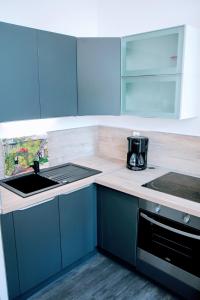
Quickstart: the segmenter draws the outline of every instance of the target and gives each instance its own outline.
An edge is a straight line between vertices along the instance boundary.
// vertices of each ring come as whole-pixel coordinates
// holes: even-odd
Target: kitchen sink
[[[27,197],[47,190],[66,184],[68,184],[82,179],[88,177],[101,173],[101,171],[85,167],[70,163],[66,164],[41,170],[38,174],[30,173],[32,174],[21,175],[14,177],[5,179],[0,181],[0,185],[23,197]]]
[[[29,174],[31,175],[27,175],[4,181],[4,183],[14,191],[16,190],[21,192],[24,194],[29,194],[39,190],[45,190],[49,188],[49,187],[53,187],[59,184],[58,182],[52,180],[41,176],[37,174]]]

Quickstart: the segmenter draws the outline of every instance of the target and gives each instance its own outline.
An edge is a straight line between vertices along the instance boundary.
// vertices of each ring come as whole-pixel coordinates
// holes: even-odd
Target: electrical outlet
[[[138,131],[133,131],[132,134],[134,136],[140,136],[140,132]]]

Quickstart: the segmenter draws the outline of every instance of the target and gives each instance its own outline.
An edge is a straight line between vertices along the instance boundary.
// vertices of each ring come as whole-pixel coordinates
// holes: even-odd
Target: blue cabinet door
[[[120,51],[121,43],[120,38],[79,38],[77,41],[77,63],[78,85],[78,115],[120,115]]]
[[[36,286],[61,270],[61,258],[60,243],[59,220],[58,200],[57,198],[53,200],[21,211],[17,211],[13,213],[16,239],[16,244],[19,268],[19,277],[21,294]]]
[[[77,114],[77,87],[76,64],[76,38],[74,37],[43,31],[38,31],[38,48],[39,70],[40,95],[41,113],[41,118],[56,117],[68,116]]]
[[[15,241],[15,236],[13,222],[13,217],[12,213],[8,213],[10,214],[1,215],[0,219],[1,223],[2,238],[3,242],[4,255],[6,270],[7,279],[7,283],[9,299],[13,299],[17,297],[20,293],[19,284],[18,270],[17,257]]]
[[[98,246],[116,256],[128,262],[132,265],[135,265],[136,259],[136,250],[137,228],[137,222],[138,200],[136,197],[125,194],[105,187],[98,186],[97,194],[98,208]]]
[[[68,266],[77,261],[86,255],[94,250],[96,245],[96,194],[94,185],[89,187],[85,188],[66,195],[59,196],[60,220],[61,241],[62,257],[62,267],[64,268]]]
[[[39,94],[38,77],[37,52],[37,45],[36,30],[32,29],[0,22],[0,100],[0,122],[18,120],[39,118],[40,116]]]

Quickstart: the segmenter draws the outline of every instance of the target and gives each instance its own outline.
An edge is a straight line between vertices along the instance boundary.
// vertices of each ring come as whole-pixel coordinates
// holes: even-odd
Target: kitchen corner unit
[[[196,219],[199,225],[200,209],[200,204],[178,197],[148,189],[142,185],[165,174],[167,170],[160,167],[153,169],[147,169],[138,173],[125,168],[125,162],[103,157],[93,156],[77,160],[80,164],[87,167],[100,168],[103,173],[27,197],[23,198],[0,185],[2,200],[2,214],[0,218],[0,224],[2,236],[0,243],[0,252],[3,245],[6,270],[3,271],[3,262],[0,266],[5,279],[4,290],[8,285],[9,297],[4,299],[25,299],[87,258],[96,253],[96,244],[102,253],[106,253],[130,265],[132,269],[144,271],[138,262],[137,239],[139,210],[143,201],[158,215],[170,210],[172,216],[176,212],[182,225],[187,214],[191,214],[191,222]],[[167,281],[161,283],[166,287],[170,288],[170,282],[175,282],[170,273]],[[165,277],[156,270],[154,279],[160,282],[160,276]],[[199,295],[199,288],[193,291]],[[187,281],[183,288],[188,289]],[[152,277],[148,271],[144,274]],[[181,288],[175,292],[181,294]]]

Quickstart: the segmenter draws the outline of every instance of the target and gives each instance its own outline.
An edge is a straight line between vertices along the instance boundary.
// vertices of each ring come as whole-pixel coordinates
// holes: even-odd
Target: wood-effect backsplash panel
[[[97,126],[91,126],[87,127],[83,127],[63,130],[57,131],[48,132],[48,138],[49,160],[49,165],[51,166],[59,164],[67,163],[76,158],[91,155],[95,155],[96,153],[97,140],[98,128]]]
[[[200,174],[200,137],[194,136],[190,136],[177,134],[173,134],[154,132],[146,132],[142,133],[149,137],[149,153],[148,157],[150,163],[167,168],[176,170],[182,172],[187,172],[193,174]]]
[[[200,173],[200,137],[195,136],[191,136],[176,134],[147,131],[140,131],[140,134],[149,137],[148,164],[160,166],[181,172],[186,172],[199,175]],[[128,147],[127,137],[132,135],[133,129],[125,129],[112,127],[100,126],[99,125],[99,129],[97,151],[98,155],[103,156],[112,157],[123,160],[126,160],[126,156]]]
[[[128,142],[126,138],[132,134],[132,130],[121,128],[119,128],[99,126],[98,129],[98,138],[97,151],[97,155],[104,157],[110,157],[122,160],[126,160],[127,150],[127,144]]]

